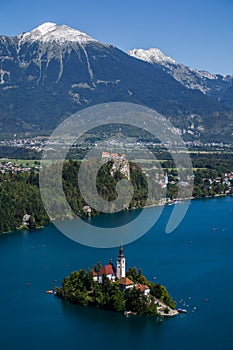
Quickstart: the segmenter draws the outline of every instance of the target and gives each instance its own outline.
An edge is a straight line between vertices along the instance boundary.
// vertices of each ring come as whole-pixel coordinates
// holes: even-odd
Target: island
[[[85,306],[90,306],[124,313],[125,317],[131,314],[137,315],[154,316],[173,316],[178,314],[178,310],[175,309],[176,303],[172,299],[165,287],[147,280],[140,268],[138,271],[136,267],[130,268],[126,272],[126,259],[124,253],[122,244],[121,243],[115,267],[111,258],[107,265],[103,266],[99,263],[87,271],[83,269],[73,272],[62,280],[62,287],[55,287],[54,291],[57,296],[72,303]]]

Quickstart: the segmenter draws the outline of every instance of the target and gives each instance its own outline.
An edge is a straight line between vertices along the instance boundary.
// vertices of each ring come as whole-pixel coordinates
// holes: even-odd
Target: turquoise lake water
[[[164,234],[165,226],[173,206],[166,206],[158,222],[151,230],[138,240],[124,247],[127,266],[141,267],[145,275],[150,279],[165,285],[179,307],[187,308],[188,313],[161,321],[155,318],[137,317],[126,317],[117,313],[72,305],[57,298],[53,295],[46,295],[44,291],[62,283],[61,279],[75,269],[88,268],[100,260],[104,265],[111,258],[116,259],[119,248],[100,249],[83,246],[70,240],[59,232],[52,224],[41,230],[29,233],[25,231],[8,234],[0,236],[0,350],[79,349],[146,349],[224,350],[233,349],[233,335],[232,331],[233,305],[233,197],[192,201],[184,220],[172,234]],[[137,211],[111,215],[112,224],[122,222],[127,218],[136,216]],[[91,220],[97,225],[109,226],[109,216],[101,215]],[[149,208],[148,215],[157,208]]]

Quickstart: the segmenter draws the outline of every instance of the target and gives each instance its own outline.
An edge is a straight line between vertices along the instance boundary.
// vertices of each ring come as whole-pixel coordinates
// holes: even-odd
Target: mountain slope
[[[224,91],[224,92],[219,99],[220,103],[224,106],[225,106],[230,109],[233,110],[233,83],[228,89]]]
[[[210,96],[218,98],[223,93],[232,85],[233,81],[233,76],[223,76],[219,74],[212,74],[208,72],[204,71],[200,71],[178,63],[173,59],[163,54],[160,50],[155,48],[152,48],[147,50],[139,49],[134,49],[129,51],[128,54],[134,57],[150,63],[155,65],[172,76],[172,77],[178,81],[186,87],[190,89],[196,89]]]
[[[61,121],[71,114],[83,108],[99,103],[115,101],[125,101],[137,103],[153,108],[169,117],[178,128],[187,135],[195,137],[208,137],[216,129],[220,137],[225,136],[224,120],[230,116],[219,103],[210,97],[204,95],[201,91],[189,89],[182,84],[161,68],[161,65],[149,63],[130,56],[112,45],[103,44],[84,33],[63,25],[59,26],[53,23],[45,23],[32,31],[15,37],[0,36],[0,118],[11,118],[12,124],[11,128],[12,133],[18,120],[22,120],[27,129],[30,125],[35,130],[46,130],[54,128]],[[223,127],[219,128],[219,121],[223,122]]]

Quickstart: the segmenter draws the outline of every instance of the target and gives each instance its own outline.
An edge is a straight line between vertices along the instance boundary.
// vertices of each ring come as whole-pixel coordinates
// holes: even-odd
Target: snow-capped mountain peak
[[[32,30],[31,34],[33,34],[35,36],[43,36],[55,30],[56,30],[56,25],[57,27],[56,23],[47,22],[45,23],[44,23],[36,28]]]
[[[196,69],[193,69],[183,64],[178,63],[171,58],[163,54],[163,52],[156,48],[152,48],[147,50],[139,49],[135,49],[128,51],[129,55],[141,60],[145,61],[151,64],[156,64],[157,68],[159,67],[164,71],[170,75],[176,80],[185,86],[186,88],[191,89],[199,90],[205,94],[209,94],[218,95],[220,91],[224,91],[231,85],[232,79],[231,77],[227,78],[220,75],[212,74],[206,71],[200,71]]]
[[[174,64],[176,63],[175,60],[170,57],[166,56],[162,51],[156,48],[151,48],[146,50],[142,49],[135,49],[128,51],[128,53],[129,55],[134,57],[145,61],[151,63],[157,63],[164,64],[169,63]]]
[[[46,22],[29,32],[24,33],[20,35],[21,42],[31,41],[32,42],[36,41],[45,42],[56,42],[60,43],[69,42],[79,42],[80,44],[84,44],[90,42],[96,42],[96,40],[90,36],[82,32],[64,25],[58,25],[55,23]]]
[[[56,60],[59,65],[59,71],[57,72],[57,78],[56,83],[58,83],[63,76],[64,68],[64,58],[74,54],[80,62],[85,61],[87,66],[87,70],[91,80],[92,80],[94,75],[87,47],[88,46],[96,43],[103,47],[107,48],[107,45],[99,43],[98,41],[82,32],[65,25],[58,25],[54,23],[47,22],[29,32],[23,33],[17,37],[17,43],[16,52],[21,66],[28,67],[33,59],[40,71],[40,74],[38,80],[45,79],[46,74],[45,72],[49,69],[49,65]],[[31,56],[25,57],[25,48],[27,51],[30,46],[33,46],[34,50],[30,51]],[[42,66],[46,62],[45,68]]]

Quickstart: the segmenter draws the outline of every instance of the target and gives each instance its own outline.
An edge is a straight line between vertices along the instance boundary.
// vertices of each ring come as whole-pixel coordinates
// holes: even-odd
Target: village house
[[[146,296],[149,296],[150,292],[150,288],[146,285],[136,284],[135,286],[137,290],[138,290],[143,294]]]
[[[92,209],[91,208],[91,207],[86,205],[86,206],[83,207],[83,211],[85,212],[87,216],[91,216]]]
[[[121,277],[123,278],[120,278],[119,282],[119,286],[122,291],[125,291],[127,289],[133,289],[134,287],[134,282],[130,280],[130,279],[126,277]]]

